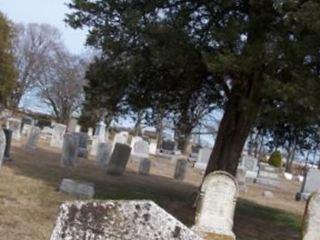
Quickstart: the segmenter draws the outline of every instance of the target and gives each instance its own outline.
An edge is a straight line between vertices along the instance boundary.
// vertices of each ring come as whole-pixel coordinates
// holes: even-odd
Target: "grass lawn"
[[[127,171],[125,175],[121,177],[106,176],[92,161],[83,160],[76,169],[64,169],[59,166],[60,154],[41,148],[33,152],[29,152],[22,147],[13,146],[13,152],[15,161],[2,167],[0,171],[0,233],[1,239],[12,240],[24,240],[49,239],[60,203],[64,201],[75,199],[70,196],[58,192],[57,188],[63,178],[71,178],[95,183],[97,200],[112,199],[151,199],[187,225],[192,226],[194,218],[191,195],[197,189],[196,185],[178,182],[169,178],[158,176],[150,176],[146,177],[138,175],[132,170]],[[279,210],[262,206],[252,202],[240,199],[237,204],[235,216],[235,231],[238,240],[299,240],[299,235],[301,216]]]

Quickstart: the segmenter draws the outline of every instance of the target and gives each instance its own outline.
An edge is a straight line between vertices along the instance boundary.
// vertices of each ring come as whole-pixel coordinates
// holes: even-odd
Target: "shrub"
[[[276,151],[272,153],[268,161],[269,164],[275,167],[281,167],[282,163],[282,159],[280,151]]]

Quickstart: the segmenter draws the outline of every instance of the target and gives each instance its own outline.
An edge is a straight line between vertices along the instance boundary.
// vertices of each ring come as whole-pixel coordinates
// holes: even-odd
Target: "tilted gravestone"
[[[151,162],[149,159],[145,158],[141,160],[140,159],[139,170],[139,174],[144,175],[146,176],[150,174]]]
[[[146,158],[150,157],[149,156],[149,144],[148,142],[143,140],[139,140],[134,143],[133,148],[131,154],[131,158],[134,160],[138,160]]]
[[[29,136],[26,144],[26,147],[31,149],[35,149],[37,146],[39,138],[41,133],[41,129],[38,127],[36,127],[32,126],[30,130]]]
[[[6,143],[4,155],[4,157],[3,161],[10,161],[12,160],[11,155],[11,148],[12,134],[12,130],[8,129],[3,129],[4,133],[5,133]]]
[[[319,240],[320,238],[320,232],[319,228],[320,224],[320,192],[314,192],[310,197],[306,206],[306,207],[303,220],[303,226],[302,233],[303,237],[302,240]]]
[[[90,202],[68,202],[61,205],[57,221],[50,239],[53,240],[81,239],[104,240],[121,240],[125,239],[132,240],[158,240],[162,239],[171,240],[200,240],[201,238],[176,219],[153,202],[144,200],[136,201],[118,200],[120,201]]]
[[[188,164],[187,160],[183,159],[178,159],[176,165],[174,174],[174,178],[177,180],[183,181],[186,175],[187,169],[187,164]]]
[[[305,175],[301,188],[300,192],[297,193],[296,198],[298,200],[302,199],[306,200],[309,198],[310,194],[316,191],[320,191],[320,170],[311,168],[312,169],[309,169]]]
[[[96,160],[96,164],[102,168],[105,168],[107,166],[110,156],[112,145],[108,142],[104,143],[100,143],[98,147],[97,155]]]
[[[94,185],[93,183],[83,182],[77,181],[70,179],[63,179],[61,183],[59,188],[60,192],[63,192],[74,196],[78,198],[85,199],[89,199],[93,198],[94,194],[95,194]]]
[[[131,150],[131,147],[125,144],[117,143],[116,144],[113,151],[109,161],[107,165],[107,174],[114,175],[122,175],[125,169],[129,159]]]
[[[16,140],[20,140],[21,138],[21,129],[22,123],[21,119],[11,118],[10,117],[7,121],[7,128],[11,130],[12,130],[12,138]]]
[[[211,148],[201,148],[199,151],[198,155],[197,160],[194,167],[201,170],[206,170],[212,150]]]
[[[62,124],[54,124],[50,144],[51,147],[62,148],[64,139],[64,135],[66,131],[67,126]]]
[[[77,162],[78,154],[78,150],[79,138],[73,134],[69,133],[66,133],[64,136],[63,146],[62,151],[61,161],[61,165],[65,167],[72,167],[76,166]]]
[[[194,230],[200,234],[205,239],[211,239],[209,236],[223,237],[221,239],[229,240],[230,239],[234,240],[235,236],[232,229],[233,227],[233,222],[234,214],[239,188],[236,179],[228,173],[223,171],[216,171],[206,176],[202,185],[200,195],[197,206]]]
[[[4,131],[3,132],[2,128],[0,128],[0,168],[1,168],[3,161],[5,152],[6,144],[6,137]]]

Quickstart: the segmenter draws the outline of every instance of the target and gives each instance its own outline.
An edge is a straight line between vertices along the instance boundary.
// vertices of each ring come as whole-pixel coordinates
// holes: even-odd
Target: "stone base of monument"
[[[93,183],[84,182],[80,182],[70,179],[63,179],[60,185],[60,189],[59,187],[60,192],[63,192],[74,196],[81,199],[89,199],[93,198],[94,194],[95,194],[94,185]]]
[[[92,202],[71,202],[62,204],[58,216],[55,227],[51,236],[51,240],[76,239],[127,239],[148,240],[165,239],[188,240],[202,240],[199,236],[184,225],[153,202],[141,200],[137,201],[131,201],[122,200],[118,201]]]

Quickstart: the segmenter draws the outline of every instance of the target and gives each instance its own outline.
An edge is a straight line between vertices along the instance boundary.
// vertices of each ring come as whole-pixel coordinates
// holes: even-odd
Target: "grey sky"
[[[70,51],[76,54],[84,53],[84,45],[86,32],[81,30],[75,30],[66,25],[63,20],[66,14],[69,10],[65,3],[70,2],[70,0],[0,0],[0,11],[6,14],[8,18],[14,22],[21,23],[46,23],[54,26],[58,28],[62,33],[64,42]]]

